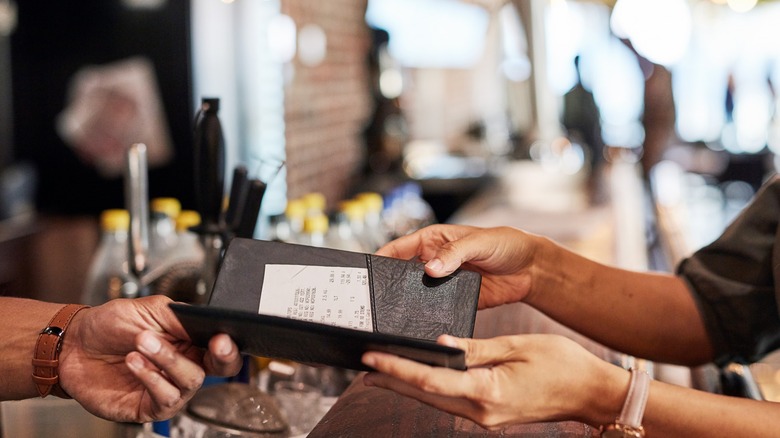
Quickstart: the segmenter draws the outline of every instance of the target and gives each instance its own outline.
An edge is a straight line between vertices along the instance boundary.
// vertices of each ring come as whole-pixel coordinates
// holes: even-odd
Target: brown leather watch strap
[[[74,315],[81,310],[90,306],[76,304],[68,304],[63,307],[52,317],[47,326],[40,333],[36,343],[32,363],[33,367],[32,378],[41,397],[45,397],[50,394],[59,381],[58,369],[59,363],[59,355],[64,334]],[[66,398],[70,398],[64,391],[60,391],[57,395]]]

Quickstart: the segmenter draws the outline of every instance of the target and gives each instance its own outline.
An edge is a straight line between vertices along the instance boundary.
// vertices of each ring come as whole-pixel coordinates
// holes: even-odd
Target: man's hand
[[[184,329],[168,305],[172,300],[158,295],[143,298],[113,300],[99,306],[83,310],[77,314],[64,338],[59,371],[61,388],[94,415],[115,421],[144,422],[170,418],[177,413],[201,386],[206,374],[228,376],[237,374],[243,364],[237,347],[227,335],[218,335],[212,338],[207,351],[193,345]]]

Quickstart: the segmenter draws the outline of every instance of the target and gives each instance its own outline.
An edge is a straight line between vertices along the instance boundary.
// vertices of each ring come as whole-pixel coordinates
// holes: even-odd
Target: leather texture
[[[464,351],[425,340],[349,329],[279,317],[254,314],[243,311],[174,303],[170,305],[195,344],[206,348],[210,338],[217,333],[226,333],[236,342],[241,352],[256,356],[291,360],[302,363],[319,364],[355,370],[370,370],[360,362],[362,355],[367,351],[380,351],[395,354],[432,365],[441,366],[462,370],[466,369]]]
[[[644,412],[649,391],[650,377],[648,373],[641,370],[631,369],[631,378],[627,395],[623,408],[620,415],[617,420],[617,423],[636,428],[640,428]]]
[[[59,363],[59,356],[62,339],[73,317],[77,313],[88,306],[76,304],[68,304],[61,308],[52,318],[39,335],[35,347],[34,356],[32,360],[33,369],[32,378],[37,388],[39,395],[43,398],[50,394],[59,381],[58,369]],[[63,398],[70,398],[62,390],[57,395]]]
[[[438,335],[445,333],[460,337],[472,337],[474,328],[481,277],[477,272],[461,270],[443,279],[434,279],[424,274],[422,263],[340,250],[250,239],[234,238],[228,246],[211,295],[209,306],[246,311],[252,311],[259,308],[265,264],[294,264],[320,266],[369,268],[369,274],[375,332],[421,339],[435,340]]]
[[[227,247],[208,306],[171,306],[196,344],[206,346],[211,335],[220,331],[232,335],[244,353],[359,370],[367,369],[360,361],[363,352],[370,350],[391,352],[426,363],[465,370],[463,352],[435,344],[435,338],[445,333],[461,337],[472,337],[482,276],[477,273],[463,270],[443,279],[433,279],[424,274],[422,263],[340,250],[250,239],[234,238]],[[373,322],[373,333],[292,319],[258,314],[266,264],[283,264],[359,268],[368,268]]]
[[[418,262],[414,262],[369,255],[375,328],[376,332],[434,340],[443,333],[461,337],[471,337],[473,334],[478,295],[481,279],[479,274],[469,271],[461,271],[444,278],[432,278],[424,273],[424,265]]]

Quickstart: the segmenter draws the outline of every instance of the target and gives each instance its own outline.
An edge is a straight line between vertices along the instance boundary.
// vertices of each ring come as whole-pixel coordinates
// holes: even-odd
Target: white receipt
[[[373,330],[368,272],[367,268],[266,264],[258,313],[372,332]]]

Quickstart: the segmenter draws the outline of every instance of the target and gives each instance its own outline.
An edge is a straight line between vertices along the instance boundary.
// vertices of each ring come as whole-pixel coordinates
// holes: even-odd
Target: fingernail
[[[232,347],[231,343],[227,342],[222,342],[218,345],[218,349],[217,353],[222,356],[226,356],[232,353]]]
[[[430,260],[426,265],[427,268],[434,271],[438,271],[442,269],[444,265],[443,266],[443,262],[439,259],[437,258],[433,258],[435,259]]]
[[[146,352],[152,354],[158,353],[161,349],[161,343],[159,339],[155,336],[150,333],[144,333],[141,338],[140,346],[139,347]]]
[[[457,342],[452,337],[448,336],[442,336],[440,339],[442,345],[452,347],[458,347]]]
[[[365,386],[375,386],[374,380],[372,374],[366,374],[363,379],[363,382]]]
[[[376,363],[376,360],[374,356],[370,354],[367,354],[363,356],[362,360],[363,364],[369,367],[374,368]]]
[[[127,363],[127,364],[131,369],[136,370],[140,370],[143,368],[144,364],[143,360],[138,356],[136,355],[132,355],[129,359]]]

